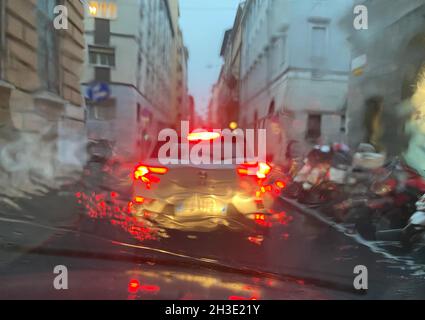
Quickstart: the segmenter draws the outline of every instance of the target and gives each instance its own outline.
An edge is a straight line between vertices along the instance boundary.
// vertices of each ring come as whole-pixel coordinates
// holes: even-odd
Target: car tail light
[[[270,173],[271,169],[271,168],[268,164],[263,162],[259,162],[258,165],[257,177],[260,178],[266,178],[266,176]]]
[[[137,204],[143,204],[145,202],[145,198],[140,196],[136,196],[135,198],[134,196],[134,202]]]
[[[271,171],[271,166],[264,162],[259,162],[257,163],[247,163],[240,165],[237,169],[238,174],[244,176],[255,176],[259,179],[265,179],[267,176]]]
[[[144,166],[139,166],[135,169],[134,174],[134,179],[136,180],[140,180],[149,173],[149,171],[148,167]]]
[[[150,190],[152,182],[153,183],[158,183],[160,182],[160,178],[154,175],[157,174],[162,175],[168,172],[168,168],[164,167],[156,167],[143,165],[139,165],[135,170],[133,176],[134,180],[139,180],[145,183],[148,190],[149,188]]]
[[[168,169],[164,167],[150,167],[148,168],[150,172],[158,174],[164,174],[168,172]]]
[[[162,167],[154,167],[150,166],[140,165],[135,169],[134,174],[134,179],[137,180],[141,180],[147,182],[147,180],[151,180],[148,177],[150,173],[159,174],[164,174],[168,172],[168,168]]]
[[[278,188],[280,189],[284,189],[286,186],[285,182],[281,181],[276,181],[275,183]]]

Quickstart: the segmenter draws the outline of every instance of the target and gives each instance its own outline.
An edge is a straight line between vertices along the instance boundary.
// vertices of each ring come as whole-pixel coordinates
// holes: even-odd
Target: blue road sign
[[[111,92],[109,85],[106,83],[96,83],[87,88],[87,98],[92,101],[97,102],[105,101],[105,100],[109,99]]]

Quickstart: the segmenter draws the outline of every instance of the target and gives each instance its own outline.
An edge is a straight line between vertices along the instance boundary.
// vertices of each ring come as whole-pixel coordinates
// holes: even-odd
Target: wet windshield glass
[[[300,0],[139,0],[78,1],[70,0],[0,1],[0,284],[0,298],[237,299],[425,299],[425,0]],[[64,296],[61,285],[70,288]]]

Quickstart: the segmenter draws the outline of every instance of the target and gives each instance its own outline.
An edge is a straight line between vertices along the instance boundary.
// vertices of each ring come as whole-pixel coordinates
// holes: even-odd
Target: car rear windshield
[[[220,141],[221,147],[221,152],[216,152],[212,145],[214,145],[212,141],[210,143],[210,160],[222,160],[222,161],[230,159],[245,158],[246,144],[245,140],[239,142],[239,147],[235,137],[231,142],[225,140],[222,136]],[[158,141],[150,154],[149,158],[154,159],[158,159],[160,155],[159,152],[163,146],[168,149],[166,156],[170,158],[170,150],[171,146],[168,141]],[[177,143],[178,155],[178,159],[182,159],[182,150],[184,150],[184,146],[182,149],[183,142],[182,144],[181,140]],[[195,146],[200,142],[189,142],[189,153],[191,153],[194,146]],[[166,145],[167,143],[168,147]],[[237,151],[240,150],[240,152]]]

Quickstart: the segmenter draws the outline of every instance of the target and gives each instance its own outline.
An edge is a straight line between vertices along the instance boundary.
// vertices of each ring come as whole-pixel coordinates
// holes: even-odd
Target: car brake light
[[[143,204],[145,200],[145,198],[138,196],[137,195],[134,199],[134,202],[138,204]]]
[[[285,184],[283,181],[278,181],[275,183],[278,188],[280,189],[284,189],[286,185]]]
[[[158,174],[164,174],[168,172],[168,169],[164,167],[150,167],[148,168],[150,172]]]
[[[248,175],[248,169],[246,168],[238,168],[237,170],[238,174],[243,175]]]
[[[243,175],[251,176],[255,176],[260,179],[265,179],[267,176],[271,171],[271,166],[264,162],[259,162],[257,163],[247,163],[243,164],[237,168],[237,170],[238,174]]]
[[[188,141],[207,141],[214,140],[220,137],[221,136],[220,133],[216,132],[210,132],[207,131],[203,132],[194,132],[189,134],[188,137]]]
[[[270,173],[271,169],[271,168],[268,164],[263,162],[259,162],[258,165],[257,177],[260,178],[266,178],[266,176]]]
[[[150,179],[146,176],[150,173],[160,174],[164,174],[168,172],[168,168],[162,167],[155,167],[149,166],[141,165],[136,168],[134,172],[134,176],[135,180],[141,180],[145,182],[148,182],[152,179]]]

